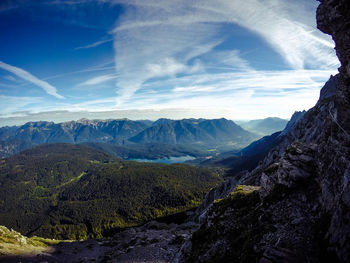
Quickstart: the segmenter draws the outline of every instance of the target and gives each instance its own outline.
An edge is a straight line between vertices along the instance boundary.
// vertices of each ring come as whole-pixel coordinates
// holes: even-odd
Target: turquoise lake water
[[[183,162],[196,159],[195,157],[187,155],[188,156],[172,157],[168,158],[154,159],[128,159],[130,160],[139,162],[143,162],[160,163],[168,164],[179,163],[183,163]]]

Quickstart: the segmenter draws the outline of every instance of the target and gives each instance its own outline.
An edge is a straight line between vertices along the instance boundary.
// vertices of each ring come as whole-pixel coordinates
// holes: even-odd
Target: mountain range
[[[112,145],[123,145],[156,143],[175,145],[181,144],[192,145],[198,145],[208,149],[214,145],[222,145],[223,147],[240,148],[247,145],[259,136],[245,130],[230,120],[224,119],[216,119],[212,120],[200,119],[189,119],[177,120],[161,119],[152,123],[151,121],[134,121],[126,119],[118,120],[91,120],[83,119],[78,121],[73,121],[56,124],[52,122],[29,122],[21,126],[5,127],[0,128],[0,157],[5,157],[25,149],[44,143],[106,143]]]
[[[212,143],[233,142],[241,145],[253,140],[258,136],[243,129],[232,121],[223,118],[214,120],[198,119],[168,120],[162,119],[130,139],[131,142],[144,143],[154,142],[171,144],[184,143]]]
[[[246,171],[250,171],[256,167],[260,161],[262,161],[271,149],[278,145],[283,140],[286,135],[303,116],[305,114],[305,110],[300,112],[295,112],[285,126],[283,130],[279,131],[267,136],[265,136],[260,139],[253,142],[239,151],[234,151],[223,152],[211,158],[199,158],[195,160],[190,162],[197,165],[209,167],[223,167],[229,170],[227,170],[224,175],[228,177],[232,176],[236,176],[240,172]],[[269,121],[265,122],[269,124]]]
[[[30,122],[18,127],[4,127],[0,129],[0,139],[3,140],[16,139],[24,141],[28,141],[34,144],[51,143],[63,142],[68,143],[78,143],[94,141],[95,142],[116,142],[120,140],[126,139],[135,135],[149,126],[145,121],[132,121],[127,119],[117,120],[107,120],[103,121],[82,119],[78,121],[73,121],[56,124],[52,122]]]

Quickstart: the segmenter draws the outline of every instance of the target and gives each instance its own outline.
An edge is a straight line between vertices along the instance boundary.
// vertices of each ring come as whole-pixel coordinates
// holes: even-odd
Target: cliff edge
[[[311,109],[290,129],[281,143],[271,151],[262,163],[254,170],[235,183],[240,184],[224,198],[215,200],[201,221],[201,226],[183,246],[181,252],[175,262],[258,262],[262,263],[283,262],[350,262],[350,91],[350,2],[346,0],[322,0],[317,11],[317,20],[318,28],[327,34],[331,34],[336,44],[337,55],[341,63],[338,74],[330,79],[322,90],[317,104]],[[257,181],[260,188],[248,188],[252,191],[241,191],[244,185],[250,184]],[[228,189],[233,189],[232,184]]]

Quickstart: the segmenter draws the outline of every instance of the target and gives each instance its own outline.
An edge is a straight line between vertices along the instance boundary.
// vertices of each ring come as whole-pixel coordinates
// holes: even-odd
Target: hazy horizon
[[[29,122],[41,122],[39,121],[59,123],[73,121],[77,121],[85,119],[92,120],[104,121],[112,119],[112,120],[117,119],[115,120],[128,119],[134,121],[139,121],[146,120],[155,121],[162,118],[172,119],[173,120],[190,119],[192,118],[197,119],[201,118],[206,119],[218,119],[223,118],[234,121],[238,124],[249,121],[258,119],[235,119],[228,117],[217,115],[211,115],[206,117],[199,115],[194,115],[193,112],[188,112],[188,116],[185,114],[181,115],[185,117],[178,117],[178,110],[174,112],[165,111],[161,111],[162,114],[155,114],[158,113],[154,111],[153,114],[149,112],[145,113],[142,111],[128,111],[128,113],[115,111],[111,112],[102,112],[86,113],[82,114],[83,118],[79,113],[72,113],[67,111],[45,112],[34,114],[32,113],[25,117],[21,116],[14,117],[8,118],[0,118],[0,127],[11,126],[19,126],[25,124]],[[279,117],[274,116],[270,116],[266,118],[280,118]],[[291,118],[281,118],[282,119],[288,120]],[[259,118],[264,120],[265,118]]]

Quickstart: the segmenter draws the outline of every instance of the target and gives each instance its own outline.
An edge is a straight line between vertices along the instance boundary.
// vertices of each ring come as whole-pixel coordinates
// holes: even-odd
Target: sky
[[[317,102],[320,90],[331,74],[336,74],[339,64],[331,37],[322,33],[316,28],[315,15],[318,1],[305,0],[117,0],[1,0],[0,5],[0,126],[22,124],[28,121],[37,121],[41,120],[59,122],[84,118],[96,119],[119,118],[142,119],[156,119],[162,117],[177,119],[194,117],[215,118],[224,117],[230,119],[243,120],[270,117],[290,118],[294,111],[309,109]]]

